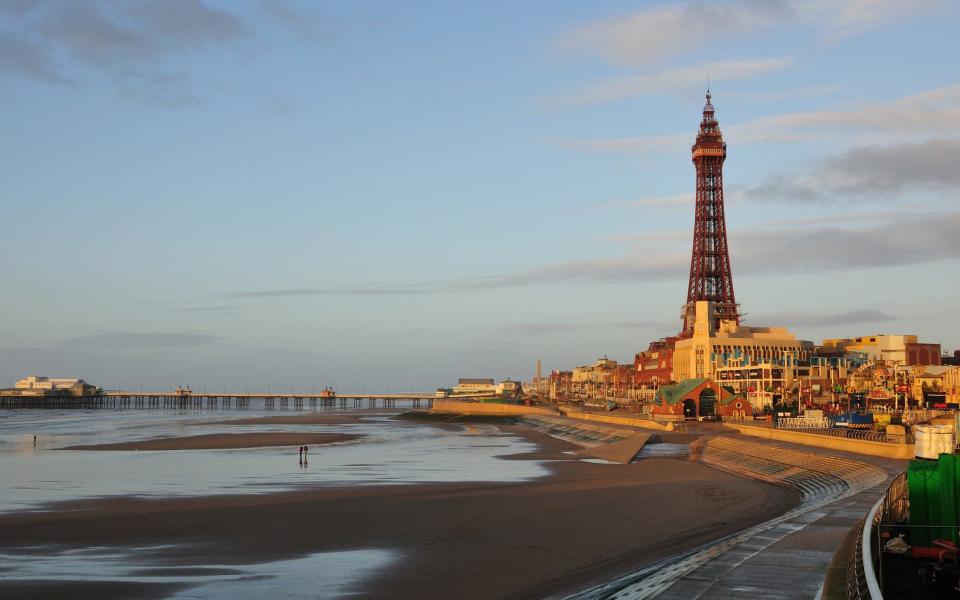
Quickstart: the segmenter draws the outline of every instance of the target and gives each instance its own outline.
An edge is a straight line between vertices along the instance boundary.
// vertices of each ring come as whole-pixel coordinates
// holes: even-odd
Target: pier
[[[264,410],[370,409],[381,408],[386,409],[405,408],[431,408],[436,393],[380,394],[347,394],[341,395],[328,393],[310,394],[292,393],[288,394],[268,393],[198,393],[108,391],[101,394],[79,396],[66,394],[40,395],[0,394],[0,409],[153,409],[198,410],[251,409],[251,401],[262,402]]]

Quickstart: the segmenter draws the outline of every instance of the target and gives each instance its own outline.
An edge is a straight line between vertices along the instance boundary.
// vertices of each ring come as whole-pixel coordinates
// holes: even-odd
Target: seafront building
[[[465,394],[490,393],[496,393],[496,386],[494,378],[460,378],[457,384],[452,391],[454,395]]]
[[[952,365],[933,365],[931,366],[911,366],[909,371],[912,381],[909,387],[911,397],[918,403],[928,402],[932,404],[942,403],[948,405],[953,404],[960,405],[960,366]]]
[[[851,338],[843,338],[827,339],[823,341],[824,348],[837,348],[846,351],[852,351],[864,353],[868,360],[889,364],[912,365],[941,365],[941,345],[934,343],[919,343],[916,335],[894,335],[878,334],[874,335]]]
[[[679,382],[690,380],[715,380],[729,386],[732,392],[748,394],[751,405],[756,408],[771,406],[793,387],[794,381],[801,376],[801,366],[806,366],[806,373],[809,377],[809,362],[814,350],[813,342],[799,340],[785,328],[748,326],[725,320],[715,321],[715,308],[711,302],[699,301],[695,306],[692,336],[676,341],[672,354],[673,369],[672,380]]]
[[[97,388],[87,383],[81,378],[55,378],[31,375],[15,382],[15,389],[22,395],[46,395],[61,394],[86,395],[94,392]]]
[[[646,351],[636,353],[634,359],[634,382],[639,387],[655,387],[662,383],[667,383],[673,380],[673,357],[674,346],[679,337],[667,337],[650,343]]]

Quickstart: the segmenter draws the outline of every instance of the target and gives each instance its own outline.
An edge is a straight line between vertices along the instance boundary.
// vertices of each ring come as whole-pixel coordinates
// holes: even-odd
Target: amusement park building
[[[879,334],[875,335],[849,338],[826,339],[823,343],[824,347],[864,353],[869,360],[882,362],[890,364],[911,365],[941,365],[941,349],[940,344],[930,343],[919,343],[916,335],[893,335]]]

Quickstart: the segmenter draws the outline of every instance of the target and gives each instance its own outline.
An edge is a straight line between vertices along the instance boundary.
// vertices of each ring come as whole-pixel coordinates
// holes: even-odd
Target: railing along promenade
[[[892,444],[903,444],[907,441],[904,435],[891,434],[874,430],[841,428],[822,426],[804,426],[803,419],[783,419],[779,422],[762,420],[745,420],[724,418],[722,423],[731,425],[770,429],[849,439],[853,439]]]
[[[99,394],[76,396],[67,394],[59,395],[26,395],[15,393],[0,393],[0,408],[9,409],[31,408],[76,409],[222,409],[249,409],[252,401],[263,401],[263,409],[270,410],[275,408],[301,410],[307,408],[396,408],[399,402],[414,408],[431,408],[436,393],[359,394],[251,393],[204,393],[107,391]],[[475,399],[484,395],[472,395],[463,399]]]
[[[882,557],[882,540],[880,534],[880,527],[907,522],[910,509],[906,473],[904,472],[893,480],[883,496],[874,506],[856,530],[854,542],[851,546],[847,559],[846,598],[850,600],[883,600],[883,589],[881,561]]]

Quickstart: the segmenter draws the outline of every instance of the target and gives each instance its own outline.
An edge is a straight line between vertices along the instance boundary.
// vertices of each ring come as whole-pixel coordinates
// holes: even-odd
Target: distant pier
[[[349,394],[341,395],[326,393],[315,394],[231,393],[134,392],[121,391],[111,391],[100,394],[79,396],[66,394],[60,395],[34,395],[0,394],[0,409],[160,409],[193,410],[251,409],[251,401],[262,401],[264,410],[295,410],[384,408],[389,409],[398,408],[398,402],[413,408],[431,408],[436,395],[432,393],[388,394]]]

